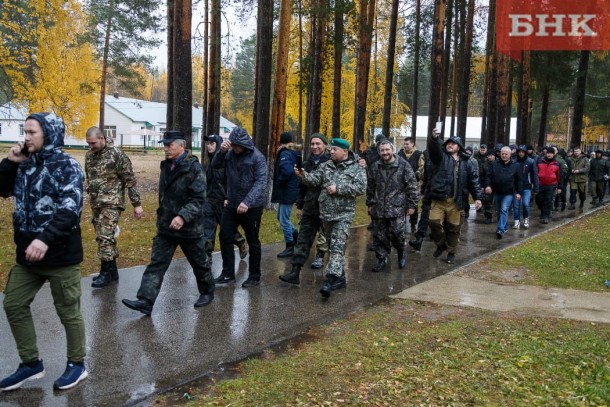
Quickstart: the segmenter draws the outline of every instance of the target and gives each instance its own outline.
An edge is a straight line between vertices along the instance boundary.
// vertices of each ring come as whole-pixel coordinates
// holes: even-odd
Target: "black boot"
[[[407,263],[405,254],[404,249],[403,250],[399,250],[397,256],[398,254],[398,263],[399,269],[403,269],[406,267],[406,263]]]
[[[335,275],[327,275],[327,276],[320,291],[321,295],[325,298],[326,298],[330,297],[332,289],[332,286],[335,279]]]
[[[421,247],[423,243],[424,238],[420,236],[419,236],[414,240],[410,240],[408,243],[414,250],[419,251],[421,250]]]
[[[293,243],[296,244],[298,240],[299,233],[297,229],[296,228],[293,232]]]
[[[417,224],[416,222],[412,222],[411,224],[410,222],[411,230],[410,228],[411,233],[415,233],[417,230]]]
[[[291,241],[293,242],[286,243],[286,247],[284,251],[280,252],[277,256],[279,258],[283,258],[292,257],[294,253],[294,249],[295,241]]]
[[[91,286],[94,288],[102,288],[108,285],[113,281],[111,272],[112,262],[110,261],[101,261],[101,270],[99,276],[92,282]],[[117,281],[118,279],[118,272],[117,274]]]
[[[117,281],[119,280],[119,276],[118,269],[116,263],[116,259],[114,259],[110,261],[109,269],[112,281]]]
[[[301,268],[303,266],[296,264],[294,264],[289,272],[284,273],[284,274],[279,276],[279,279],[287,283],[297,285],[300,283],[299,277]]]
[[[387,258],[385,257],[381,257],[377,259],[377,263],[376,264],[372,269],[373,272],[382,272],[385,268],[387,264]]]
[[[491,224],[492,222],[492,216],[490,215],[485,215],[485,219],[484,223],[487,224]]]

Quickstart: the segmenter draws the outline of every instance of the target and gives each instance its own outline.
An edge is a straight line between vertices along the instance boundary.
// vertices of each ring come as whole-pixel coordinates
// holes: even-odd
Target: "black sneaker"
[[[153,306],[149,301],[142,299],[133,300],[123,299],[122,303],[129,308],[140,312],[146,315],[151,315]]]
[[[448,253],[447,256],[446,260],[448,264],[453,264],[455,261],[455,254],[453,253]]]
[[[215,284],[227,284],[235,281],[235,276],[228,276],[224,274],[221,273],[220,276],[214,279]]]
[[[249,277],[242,283],[242,287],[245,288],[249,288],[257,286],[260,284],[260,278],[250,277]]]
[[[18,389],[25,382],[31,380],[39,379],[45,377],[45,372],[42,360],[38,360],[34,366],[30,366],[24,363],[20,363],[16,371],[11,375],[0,381],[0,392]]]
[[[414,240],[411,240],[407,243],[416,251],[420,251],[423,243],[424,238],[422,237],[418,237]]]
[[[197,308],[209,305],[214,298],[214,294],[212,293],[210,294],[201,294],[198,299],[194,304],[194,307]]]
[[[55,390],[63,390],[72,388],[76,386],[79,382],[88,377],[88,373],[85,366],[84,362],[76,363],[68,362],[66,369],[61,377],[55,381],[53,386]]]
[[[442,255],[442,254],[447,248],[447,247],[444,243],[443,245],[437,246],[437,247],[434,253],[433,252],[433,257],[437,258]]]

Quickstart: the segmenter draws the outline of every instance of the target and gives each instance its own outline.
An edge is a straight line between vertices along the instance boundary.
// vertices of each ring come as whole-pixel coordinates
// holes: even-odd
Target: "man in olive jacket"
[[[153,241],[151,263],[146,267],[137,296],[137,300],[122,299],[123,305],[150,316],[156,299],[160,291],[164,276],[170,264],[176,248],[180,246],[193,270],[200,295],[194,306],[199,307],[207,305],[213,300],[215,286],[205,248],[203,211],[206,195],[206,178],[201,165],[196,157],[192,156],[185,148],[186,143],[182,132],[173,130],[165,132],[163,141],[166,159],[161,164],[159,187],[159,207],[157,211],[157,233]]]

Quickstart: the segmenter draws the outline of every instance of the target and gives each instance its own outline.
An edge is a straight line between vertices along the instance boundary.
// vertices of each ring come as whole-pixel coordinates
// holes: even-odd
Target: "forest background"
[[[510,117],[517,117],[517,143],[539,145],[551,143],[564,147],[583,144],[609,147],[610,97],[610,57],[603,51],[524,51],[520,63],[494,51],[495,0],[273,0],[223,2],[219,0],[16,0],[0,4],[0,102],[24,106],[30,111],[53,110],[65,119],[69,132],[79,137],[89,125],[104,126],[103,95],[117,92],[121,95],[168,103],[167,128],[177,128],[192,134],[191,104],[203,106],[204,124],[203,134],[217,134],[220,114],[246,128],[264,154],[272,159],[281,131],[293,131],[299,140],[315,131],[346,139],[362,152],[371,141],[376,128],[392,137],[405,125],[415,134],[418,116],[429,116],[429,125],[446,116],[453,119],[444,133],[464,135],[467,117],[483,117],[481,143],[508,143]],[[155,66],[151,51],[160,44],[159,35],[167,37],[167,68]],[[256,34],[240,38],[239,23],[256,12]],[[231,30],[221,30],[229,6],[234,12]]]

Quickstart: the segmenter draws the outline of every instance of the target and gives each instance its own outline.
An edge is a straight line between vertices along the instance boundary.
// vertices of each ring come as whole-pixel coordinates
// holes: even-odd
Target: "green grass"
[[[606,208],[591,215],[533,238],[521,244],[482,261],[471,270],[475,275],[483,275],[492,280],[502,279],[500,271],[518,269],[526,271],[524,278],[514,281],[523,284],[536,285],[548,287],[567,288],[586,290],[608,291],[603,282],[610,279],[610,251],[608,247],[608,225],[610,225],[610,208]],[[471,271],[467,270],[463,274],[468,275]]]
[[[222,405],[282,406],[359,405],[391,406],[408,405],[607,405],[610,401],[610,325],[563,320],[521,317],[478,310],[396,300],[358,313],[346,319],[314,330],[310,333],[317,339],[290,349],[283,355],[265,354],[263,358],[250,359],[241,364],[238,377],[200,387],[193,384],[159,398],[158,403],[171,405],[180,401],[185,391],[195,398],[189,406]]]

